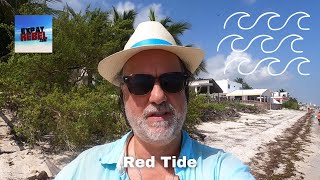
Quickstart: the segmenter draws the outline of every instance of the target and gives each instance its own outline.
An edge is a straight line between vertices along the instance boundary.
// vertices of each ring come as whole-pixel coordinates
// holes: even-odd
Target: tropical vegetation
[[[0,0],[1,17],[0,32],[1,45],[0,80],[0,107],[10,109],[14,114],[13,122],[16,135],[33,145],[41,141],[47,141],[58,148],[77,149],[114,140],[129,130],[120,109],[118,102],[118,89],[103,79],[97,72],[97,66],[100,60],[122,49],[134,30],[133,24],[137,13],[133,10],[122,12],[118,12],[114,7],[108,11],[97,9],[90,10],[89,6],[83,13],[77,13],[67,5],[60,11],[49,8],[46,3],[36,3],[39,1],[12,1]],[[36,14],[53,14],[53,29],[54,35],[53,40],[54,54],[15,54],[13,48],[14,33],[13,16],[19,14],[27,15]],[[185,22],[175,22],[168,17],[160,21],[174,36],[178,44],[182,44],[180,37],[191,25]],[[186,123],[186,128],[191,131],[195,124],[199,122],[199,116],[192,97],[189,104],[191,110]],[[204,63],[198,71],[205,70]],[[51,1],[56,4],[60,1]],[[156,16],[153,11],[154,21]]]

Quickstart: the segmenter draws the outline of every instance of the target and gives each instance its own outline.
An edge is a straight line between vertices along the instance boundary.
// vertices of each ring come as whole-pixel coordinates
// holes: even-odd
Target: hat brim
[[[119,79],[116,78],[117,75],[121,70],[126,62],[133,56],[138,53],[142,51],[153,49],[158,49],[167,51],[177,55],[183,62],[188,70],[192,73],[197,69],[204,57],[204,54],[202,50],[198,48],[170,45],[154,45],[152,46],[143,46],[120,51],[103,59],[103,60],[99,62],[98,68],[98,72],[99,72],[101,76],[116,86],[120,86]]]

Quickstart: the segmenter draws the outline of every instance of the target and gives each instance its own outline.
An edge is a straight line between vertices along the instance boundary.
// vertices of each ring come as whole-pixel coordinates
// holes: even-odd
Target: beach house
[[[209,97],[215,98],[219,98],[221,93],[223,93],[223,91],[220,87],[216,82],[215,80],[211,79],[197,79],[199,80],[194,80],[189,82],[189,86],[191,90],[192,90],[197,94],[204,94],[208,96]]]

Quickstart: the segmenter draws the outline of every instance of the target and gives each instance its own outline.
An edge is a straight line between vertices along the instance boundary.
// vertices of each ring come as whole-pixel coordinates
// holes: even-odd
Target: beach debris
[[[38,175],[34,175],[30,177],[27,178],[27,180],[48,180],[49,178],[48,174],[44,171],[40,171]]]
[[[54,165],[50,160],[46,159],[45,162],[52,175],[53,176],[57,175],[61,170],[61,169]]]

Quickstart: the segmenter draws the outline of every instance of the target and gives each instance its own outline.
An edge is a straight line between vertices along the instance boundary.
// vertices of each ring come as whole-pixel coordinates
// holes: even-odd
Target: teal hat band
[[[173,45],[169,42],[161,39],[145,39],[147,40],[143,40],[134,44],[134,45],[130,47],[133,48],[144,46],[157,45]]]

